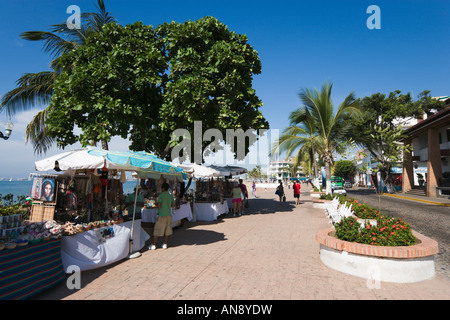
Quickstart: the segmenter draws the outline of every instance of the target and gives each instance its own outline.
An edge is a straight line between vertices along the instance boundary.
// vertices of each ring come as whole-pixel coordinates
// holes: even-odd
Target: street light
[[[0,138],[3,138],[5,140],[9,139],[10,136],[13,128],[14,126],[10,119],[9,119],[8,123],[5,124],[5,134],[3,134],[0,130]]]

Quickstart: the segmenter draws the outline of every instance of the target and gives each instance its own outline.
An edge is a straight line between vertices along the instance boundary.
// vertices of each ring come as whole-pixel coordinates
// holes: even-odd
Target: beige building
[[[413,148],[412,152],[404,154],[403,165],[402,186],[403,192],[407,193],[416,190],[422,190],[424,195],[431,197],[445,196],[449,198],[450,190],[450,106],[445,109],[427,118],[408,128],[405,132],[408,136],[403,142],[407,144],[412,144]],[[450,97],[443,101],[450,105]]]

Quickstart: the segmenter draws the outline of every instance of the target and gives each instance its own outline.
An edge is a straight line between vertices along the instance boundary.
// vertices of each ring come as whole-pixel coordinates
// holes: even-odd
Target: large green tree
[[[347,181],[349,180],[353,181],[354,175],[356,174],[357,170],[355,165],[353,161],[347,160],[339,160],[334,163],[333,171],[335,176],[338,176],[343,178]]]
[[[125,26],[112,23],[105,25],[102,30],[89,37],[84,45],[73,51],[62,56],[60,62],[64,70],[56,80],[47,121],[48,134],[56,139],[61,148],[79,141],[84,147],[92,142],[102,141],[104,150],[107,148],[106,142],[116,135],[126,139],[130,131],[136,139],[136,149],[150,151],[157,140],[157,136],[152,133],[152,124],[159,123],[159,112],[165,71],[167,66],[163,51],[163,45],[153,28],[139,22]],[[78,135],[73,131],[74,124],[82,130]]]
[[[263,105],[252,86],[253,76],[261,73],[261,63],[257,52],[248,42],[247,36],[230,31],[227,26],[213,17],[208,16],[195,21],[189,21],[182,23],[173,22],[160,25],[157,30],[164,42],[170,69],[168,73],[168,80],[163,97],[163,103],[160,113],[163,120],[160,124],[161,129],[174,130],[180,128],[186,129],[193,135],[195,121],[202,121],[202,132],[212,128],[220,129],[225,140],[226,129],[241,129],[245,131],[249,129],[268,129],[269,125],[259,109]],[[203,150],[210,142],[204,141],[202,146]],[[246,153],[248,153],[249,144],[246,140]],[[216,137],[217,144],[224,141]],[[236,153],[236,144],[232,151]]]
[[[109,24],[98,33],[88,38],[85,45],[61,58],[64,71],[58,78],[54,90],[48,122],[49,134],[57,138],[60,147],[79,141],[86,146],[90,141],[109,140],[113,135],[130,136],[132,150],[152,151],[167,159],[171,155],[167,152],[178,142],[171,140],[171,133],[176,129],[185,129],[193,135],[195,121],[202,121],[202,133],[211,128],[219,129],[225,138],[227,129],[268,129],[268,124],[259,110],[262,104],[252,87],[253,75],[261,73],[261,64],[257,53],[248,43],[247,37],[233,32],[215,18],[207,17],[195,21],[166,23],[154,28],[137,23],[123,27],[115,24]],[[82,129],[82,134],[76,135],[72,129],[76,125]],[[202,150],[211,142],[204,141]]]

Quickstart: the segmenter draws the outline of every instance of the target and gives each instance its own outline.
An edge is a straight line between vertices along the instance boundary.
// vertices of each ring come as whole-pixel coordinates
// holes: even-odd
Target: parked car
[[[346,195],[346,191],[343,187],[339,186],[334,186],[336,187],[332,188],[332,194],[339,194]]]
[[[343,186],[345,188],[352,188],[352,186],[351,182],[345,182]]]

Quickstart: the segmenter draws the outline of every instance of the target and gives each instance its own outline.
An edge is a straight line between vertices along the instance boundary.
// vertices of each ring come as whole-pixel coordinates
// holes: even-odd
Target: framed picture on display
[[[31,198],[36,200],[40,200],[41,196],[42,182],[42,178],[40,177],[34,177],[33,182],[32,188],[31,189],[30,196]]]
[[[40,200],[46,202],[53,202],[55,199],[55,180],[53,179],[43,179],[42,183]]]

